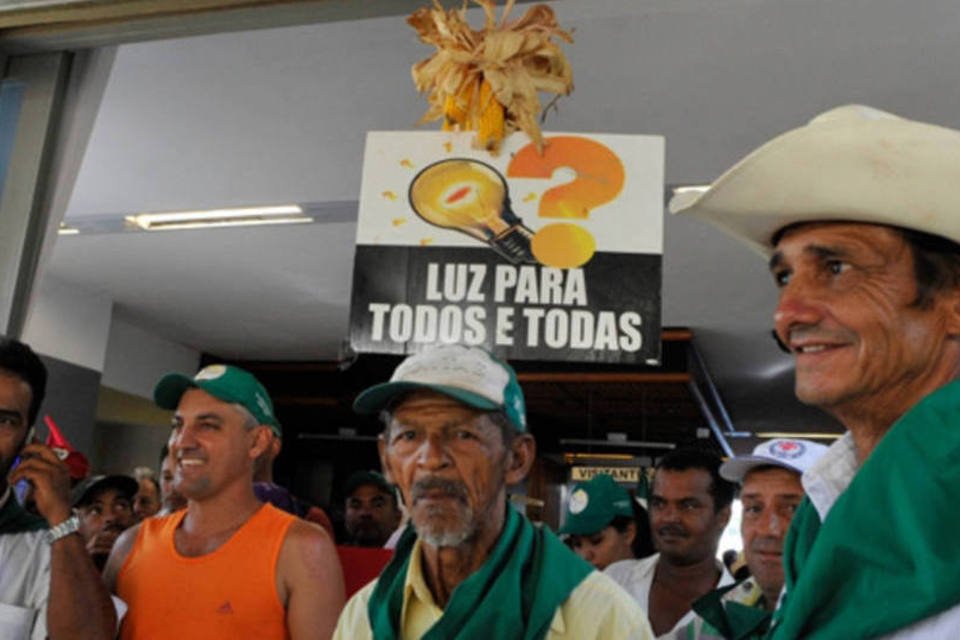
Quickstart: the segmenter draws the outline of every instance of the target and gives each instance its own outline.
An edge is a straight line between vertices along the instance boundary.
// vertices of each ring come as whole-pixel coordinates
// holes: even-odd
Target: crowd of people
[[[695,196],[677,196],[670,209],[710,218],[766,255],[780,298],[774,315],[775,337],[795,357],[797,398],[835,415],[847,432],[830,447],[792,438],[762,442],[749,454],[726,459],[700,449],[677,449],[657,460],[645,508],[615,479],[602,474],[572,488],[558,532],[533,523],[508,503],[508,489],[523,482],[537,455],[521,388],[511,366],[478,346],[440,345],[407,357],[387,381],[368,388],[355,399],[357,413],[380,416],[383,426],[377,445],[383,472],[355,472],[345,485],[345,545],[337,546],[326,514],[273,482],[272,467],[284,437],[268,393],[250,373],[229,365],[210,365],[191,376],[170,373],[155,386],[155,402],[174,414],[168,449],[160,457],[160,475],[79,477],[57,448],[35,442],[31,432],[47,387],[44,365],[28,346],[12,339],[0,341],[0,637],[5,638],[410,638],[773,638],[952,638],[960,634],[960,540],[951,515],[960,493],[960,434],[954,425],[960,407],[960,229],[951,188],[960,153],[960,133],[862,107],[842,107],[767,143]],[[743,508],[740,526],[747,577],[737,581],[716,555],[738,491]],[[345,548],[375,550],[362,567]],[[12,487],[29,485],[22,505]]]

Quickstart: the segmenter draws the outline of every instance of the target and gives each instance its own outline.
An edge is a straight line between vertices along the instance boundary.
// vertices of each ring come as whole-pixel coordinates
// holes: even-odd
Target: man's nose
[[[188,424],[184,424],[172,433],[168,444],[171,450],[183,449],[192,447],[196,444],[194,429]]]
[[[675,506],[668,503],[658,507],[657,519],[663,522],[672,523],[678,521],[679,511]]]
[[[790,345],[790,332],[795,328],[814,326],[819,323],[823,316],[823,300],[813,284],[801,278],[797,277],[785,285],[780,292],[780,297],[773,316],[774,324],[774,331],[779,341],[784,345]]]
[[[419,448],[417,461],[419,466],[423,468],[432,470],[445,467],[449,463],[449,459],[444,440],[442,434],[430,434],[424,438]]]
[[[775,510],[771,509],[769,511],[761,515],[760,522],[760,531],[763,535],[775,538],[781,538],[786,529],[780,517]]]

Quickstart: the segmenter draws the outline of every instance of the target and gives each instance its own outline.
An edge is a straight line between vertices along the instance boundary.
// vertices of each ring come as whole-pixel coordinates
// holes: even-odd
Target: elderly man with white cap
[[[512,368],[482,349],[449,344],[411,356],[396,369],[390,381],[365,390],[353,405],[359,413],[381,415],[385,426],[378,443],[386,479],[399,488],[412,522],[400,539],[393,558],[377,579],[352,597],[341,616],[334,638],[345,640],[442,638],[477,639],[561,639],[652,638],[650,627],[642,610],[613,581],[576,556],[547,528],[535,526],[507,504],[507,486],[521,482],[534,462],[535,442],[527,427],[524,397]]]
[[[796,358],[796,394],[801,401],[827,410],[848,430],[802,478],[808,498],[799,506],[784,547],[785,593],[771,628],[771,638],[946,638],[960,635],[960,515],[960,382],[960,191],[960,132],[903,118],[864,106],[836,108],[770,141],[743,159],[704,191],[679,195],[670,203],[673,213],[688,213],[710,220],[766,255],[780,298],[773,318],[777,337]]]
[[[785,538],[794,514],[805,496],[800,476],[815,464],[828,448],[824,445],[806,440],[792,439],[774,439],[757,445],[751,455],[737,456],[725,462],[719,469],[722,477],[741,486],[740,497],[742,504],[741,534],[746,561],[751,577],[736,584],[713,591],[694,603],[693,608],[699,617],[688,626],[685,638],[706,640],[762,637],[769,627],[770,619],[784,584],[782,553]]]

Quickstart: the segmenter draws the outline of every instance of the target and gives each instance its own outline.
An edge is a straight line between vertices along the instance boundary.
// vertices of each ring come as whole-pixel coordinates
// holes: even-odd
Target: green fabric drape
[[[549,529],[535,526],[511,508],[507,508],[504,528],[490,555],[480,569],[469,576],[454,590],[442,616],[424,636],[422,640],[457,639],[497,639],[536,640],[544,637],[558,607],[594,568],[571,552]],[[402,637],[400,625],[406,576],[417,534],[410,525],[398,543],[394,557],[381,574],[368,605],[368,615],[375,640],[392,640]]]
[[[813,504],[805,499],[797,511],[785,543],[786,599],[776,614],[769,638],[784,640],[802,637],[823,640],[875,637],[901,629],[960,603],[960,476],[960,382],[954,382],[926,397],[892,426],[821,523]]]

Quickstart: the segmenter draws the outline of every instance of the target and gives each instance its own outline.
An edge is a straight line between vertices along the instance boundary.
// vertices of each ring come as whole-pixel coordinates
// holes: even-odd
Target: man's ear
[[[946,320],[946,332],[948,337],[953,338],[960,338],[960,286],[949,290],[943,294],[946,298],[945,310]]]
[[[526,432],[514,436],[510,444],[507,459],[507,466],[505,476],[505,481],[508,486],[520,483],[528,474],[534,461],[536,453],[536,445],[534,437]]]
[[[256,460],[273,446],[273,436],[271,428],[265,425],[259,425],[252,429],[253,439],[251,443],[249,455],[251,459]]]

